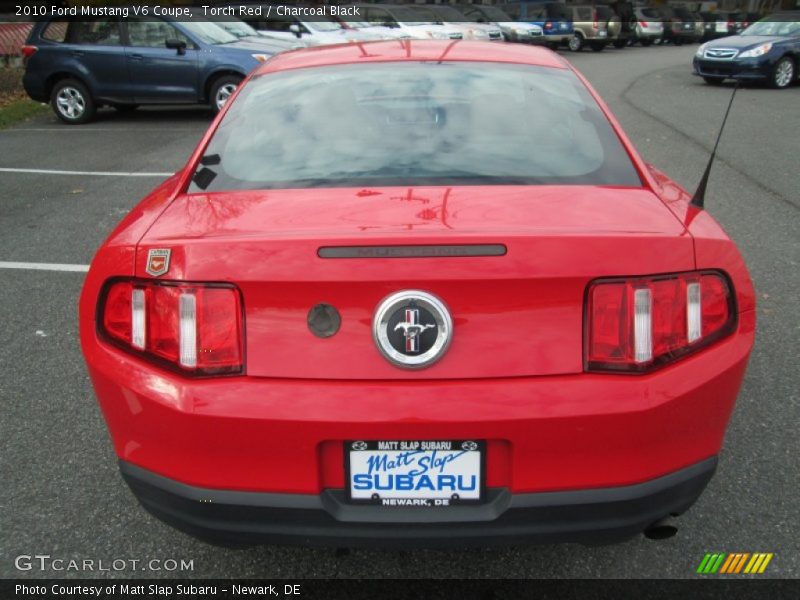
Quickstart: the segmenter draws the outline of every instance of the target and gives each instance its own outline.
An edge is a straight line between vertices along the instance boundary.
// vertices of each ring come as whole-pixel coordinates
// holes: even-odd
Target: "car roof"
[[[511,63],[565,69],[569,68],[568,63],[556,53],[544,48],[519,44],[489,44],[484,42],[420,40],[393,40],[362,43],[354,43],[306,48],[282,53],[277,55],[265,63],[256,71],[256,75],[270,72],[301,68],[329,66],[342,64],[386,62],[453,61]]]
[[[764,20],[782,20],[789,21],[800,20],[800,11],[783,11],[774,13]]]

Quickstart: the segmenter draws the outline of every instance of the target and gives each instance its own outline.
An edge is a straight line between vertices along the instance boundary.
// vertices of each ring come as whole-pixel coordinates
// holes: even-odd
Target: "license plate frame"
[[[345,497],[348,504],[380,506],[390,508],[439,508],[460,505],[477,505],[485,502],[486,482],[486,440],[450,440],[346,440],[343,445],[343,456],[345,479]],[[368,497],[363,497],[366,492],[360,491],[354,496],[353,465],[353,453],[364,453],[362,457],[379,453],[395,455],[401,453],[409,453],[416,461],[423,457],[442,459],[457,451],[460,457],[465,455],[477,470],[476,479],[477,493],[470,491],[467,498],[456,492],[456,496],[448,493],[446,498],[441,490],[427,495],[420,493],[416,490],[408,491],[394,489],[382,494],[371,492]],[[456,458],[446,463],[445,468],[455,466]],[[398,474],[407,475],[406,471],[400,468]],[[435,474],[451,475],[447,471]],[[444,447],[449,444],[449,449]]]

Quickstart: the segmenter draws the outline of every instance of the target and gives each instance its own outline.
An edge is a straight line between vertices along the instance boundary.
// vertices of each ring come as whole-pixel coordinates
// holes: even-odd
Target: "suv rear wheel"
[[[210,89],[209,98],[212,109],[216,114],[223,108],[225,104],[238,87],[242,80],[242,77],[233,75],[225,75],[215,80]]]
[[[82,124],[90,121],[96,113],[96,105],[87,87],[81,82],[75,79],[67,78],[57,82],[52,90],[50,103],[57,117],[62,121],[68,124]]]

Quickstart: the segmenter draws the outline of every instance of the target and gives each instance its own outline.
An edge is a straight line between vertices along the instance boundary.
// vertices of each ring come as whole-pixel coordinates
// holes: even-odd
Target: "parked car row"
[[[799,18],[788,17],[782,22],[758,22],[745,28],[742,18],[713,21],[713,32],[704,21],[684,6],[647,7],[620,0],[605,5],[593,4],[568,5],[553,1],[513,0],[503,5],[415,5],[359,4],[359,20],[285,17],[219,17],[216,22],[182,21],[168,17],[123,19],[110,16],[79,20],[45,19],[35,25],[22,51],[26,58],[25,89],[32,99],[50,103],[57,117],[67,123],[83,123],[92,119],[98,107],[106,105],[122,110],[132,110],[142,104],[208,104],[218,112],[251,70],[280,52],[311,46],[395,39],[429,39],[544,44],[554,49],[563,45],[576,52],[586,47],[599,52],[610,44],[620,48],[638,42],[644,46],[662,42],[682,43],[717,38],[726,30],[736,36],[719,38],[722,47],[702,45],[695,58],[694,71],[712,84],[738,74],[752,79],[767,78],[777,87],[787,87],[797,76]]]

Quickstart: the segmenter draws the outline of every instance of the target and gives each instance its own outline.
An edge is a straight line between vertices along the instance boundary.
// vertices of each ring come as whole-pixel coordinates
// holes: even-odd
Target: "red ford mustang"
[[[754,339],[754,292],[741,255],[717,223],[668,178],[643,162],[603,102],[567,61],[542,48],[461,42],[411,41],[310,49],[278,55],[254,72],[212,126],[183,170],[162,184],[125,218],[94,257],[80,305],[82,348],[126,481],[146,509],[182,530],[216,543],[453,544],[518,541],[613,541],[635,535],[691,506],[712,476]]]

